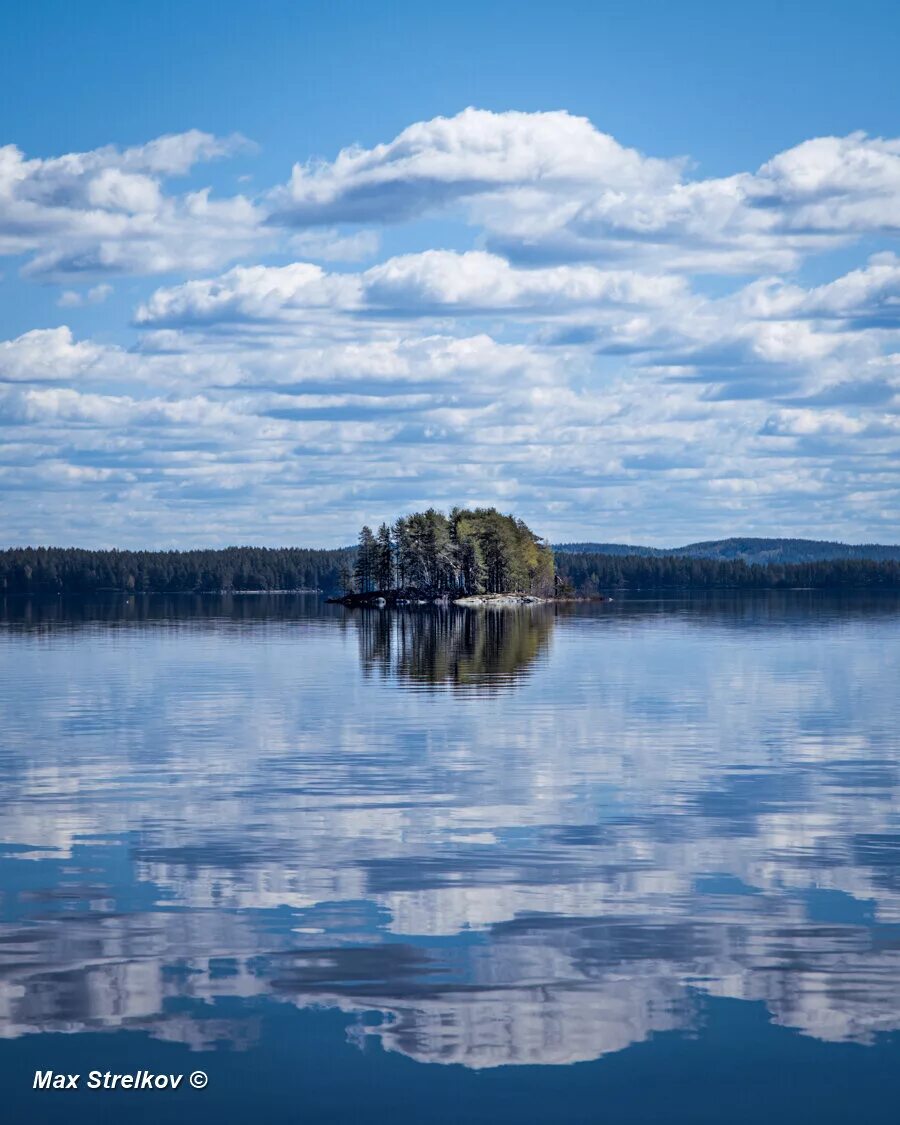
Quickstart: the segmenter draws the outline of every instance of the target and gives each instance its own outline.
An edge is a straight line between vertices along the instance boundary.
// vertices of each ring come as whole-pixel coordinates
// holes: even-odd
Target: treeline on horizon
[[[576,593],[587,596],[606,593],[613,590],[672,589],[884,587],[900,588],[900,560],[836,559],[802,563],[749,563],[742,559],[717,559],[677,556],[616,555],[560,552],[556,554],[557,573],[568,582]]]
[[[786,564],[831,561],[838,559],[866,559],[874,561],[900,561],[900,545],[867,543],[858,544],[794,538],[754,537],[731,537],[724,539],[695,542],[681,547],[659,548],[613,543],[583,542],[554,545],[554,553],[626,556],[710,558],[724,561],[742,559],[749,563],[781,563]]]
[[[127,593],[192,593],[240,591],[316,590],[330,594],[345,591],[348,574],[353,574],[358,560],[357,548],[329,549],[232,547],[219,550],[162,551],[132,551],[24,547],[0,551],[0,594],[100,593],[105,591]],[[623,590],[681,589],[875,587],[900,589],[900,560],[839,559],[795,564],[761,564],[732,560],[665,556],[657,557],[558,552],[554,559],[561,593],[591,596]]]
[[[336,591],[340,586],[342,569],[352,564],[356,549],[259,548],[242,546],[208,550],[160,551],[91,550],[74,548],[13,548],[0,552],[0,593],[84,593],[110,591],[130,593],[159,592],[198,592],[301,590]]]

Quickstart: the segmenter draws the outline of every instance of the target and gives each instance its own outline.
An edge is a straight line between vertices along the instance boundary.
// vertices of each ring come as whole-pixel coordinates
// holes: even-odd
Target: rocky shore
[[[398,590],[394,591],[376,591],[364,593],[352,593],[325,599],[332,604],[339,604],[352,608],[368,608],[446,606],[454,605],[463,607],[484,608],[516,607],[577,601],[607,601],[612,599],[604,597],[583,598],[565,597],[545,597],[523,593],[490,593],[453,598],[448,594],[441,595],[419,590]]]

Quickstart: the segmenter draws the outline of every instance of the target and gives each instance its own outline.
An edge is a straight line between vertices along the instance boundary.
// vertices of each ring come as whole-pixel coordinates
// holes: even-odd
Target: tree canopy
[[[448,516],[432,508],[396,519],[392,528],[383,523],[376,534],[367,525],[360,530],[352,592],[363,594],[413,589],[436,595],[462,596],[486,593],[551,593],[554,586],[553,550],[522,521],[491,508],[453,509]]]

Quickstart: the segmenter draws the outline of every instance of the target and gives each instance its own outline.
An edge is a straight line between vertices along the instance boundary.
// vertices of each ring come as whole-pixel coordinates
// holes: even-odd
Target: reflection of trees
[[[434,607],[406,612],[383,610],[363,610],[353,616],[359,637],[361,663],[366,674],[377,670],[415,684],[428,685],[442,684],[495,686],[515,680],[525,674],[548,645],[554,621],[553,611],[544,605],[526,608],[474,609],[455,607]]]
[[[530,618],[536,628],[546,619],[548,635],[554,616],[569,618],[597,617],[635,622],[658,617],[682,617],[692,626],[745,630],[749,626],[825,629],[851,621],[874,622],[894,620],[900,612],[900,593],[892,590],[722,590],[673,592],[633,591],[611,603],[558,603],[552,606],[480,611],[458,607],[423,607],[397,612],[393,622],[387,612],[369,611],[371,618],[364,628],[363,611],[352,615],[342,606],[328,604],[317,594],[100,594],[85,596],[0,596],[0,631],[14,633],[74,632],[103,626],[124,629],[164,628],[205,632],[257,626],[282,625],[287,621],[321,624],[342,628],[352,619],[363,632],[396,637],[405,618],[408,633],[414,624],[422,633],[432,628],[436,644],[443,628],[450,637],[457,627],[450,619],[456,614],[495,616]],[[507,627],[500,621],[497,630]]]
[[[183,594],[139,594],[128,596],[112,593],[83,596],[0,596],[0,630],[18,633],[51,633],[64,630],[70,632],[93,629],[100,625],[117,629],[176,628],[200,631],[218,631],[233,626],[238,627],[273,624],[299,619],[340,620],[342,607],[327,605],[318,594],[293,593]]]

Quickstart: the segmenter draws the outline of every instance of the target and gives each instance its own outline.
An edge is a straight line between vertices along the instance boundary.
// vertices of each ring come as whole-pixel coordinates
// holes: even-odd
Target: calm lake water
[[[0,1065],[5,1120],[20,1121],[328,1122],[657,1123],[897,1122],[900,1063],[900,598],[793,592],[495,611],[348,611],[305,596],[0,602]],[[32,1091],[34,1070],[207,1072],[208,1087],[164,1092]]]

